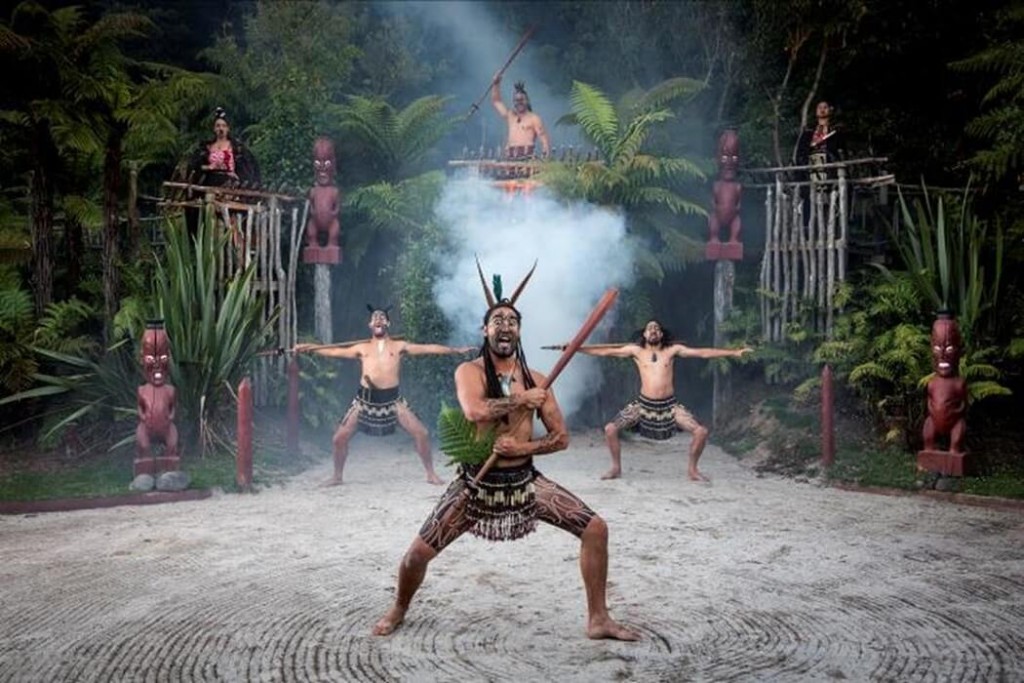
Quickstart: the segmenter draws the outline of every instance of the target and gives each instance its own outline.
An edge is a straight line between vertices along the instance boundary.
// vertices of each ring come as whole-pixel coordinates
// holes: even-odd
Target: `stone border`
[[[0,501],[0,514],[8,514],[12,515],[47,512],[57,512],[116,507],[126,505],[149,505],[206,499],[212,495],[212,489],[188,489],[183,491],[169,492],[147,492],[116,496],[89,498],[75,498],[28,501]]]
[[[841,490],[899,497],[906,496],[923,496],[945,502],[995,509],[1024,512],[1024,500],[989,496],[984,496],[954,492],[947,492],[931,490],[914,490],[883,487],[863,486],[851,483],[833,482],[827,485]]]

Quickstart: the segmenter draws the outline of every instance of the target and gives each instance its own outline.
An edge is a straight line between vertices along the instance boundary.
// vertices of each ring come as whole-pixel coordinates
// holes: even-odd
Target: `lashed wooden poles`
[[[541,388],[548,390],[571,359],[583,344],[606,313],[614,303],[618,295],[618,289],[612,288],[606,291],[573,339],[567,346],[558,360],[547,376]],[[493,452],[474,477],[472,484],[477,485],[496,462],[499,456]],[[532,410],[525,410],[511,428],[509,432],[513,432],[523,420],[532,415]]]

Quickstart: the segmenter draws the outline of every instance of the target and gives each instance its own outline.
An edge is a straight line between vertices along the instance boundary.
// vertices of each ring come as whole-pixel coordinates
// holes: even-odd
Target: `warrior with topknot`
[[[306,343],[295,345],[295,352],[311,351],[327,357],[359,360],[361,364],[360,386],[348,410],[340,421],[332,439],[334,468],[334,474],[326,485],[337,485],[343,483],[343,471],[348,452],[348,445],[357,430],[373,436],[382,436],[393,433],[397,423],[413,437],[417,452],[426,471],[427,481],[433,484],[443,484],[433,466],[429,433],[401,395],[399,389],[401,360],[404,356],[429,355],[464,354],[474,351],[473,347],[453,347],[437,344],[420,344],[393,338],[389,334],[390,325],[389,308],[378,308],[368,304],[370,339],[346,344],[319,345]]]
[[[510,159],[523,159],[535,156],[536,142],[539,138],[544,158],[550,156],[550,140],[540,116],[533,112],[523,81],[517,82],[514,87],[512,110],[507,109],[502,100],[500,85],[502,76],[500,71],[493,77],[491,91],[491,101],[496,111],[507,122],[508,134],[506,145],[506,157]]]
[[[553,392],[544,388],[545,376],[528,368],[520,339],[521,316],[514,303],[526,283],[526,279],[508,300],[486,289],[488,307],[483,319],[483,341],[478,359],[460,364],[455,373],[457,398],[465,418],[472,422],[479,438],[491,433],[498,464],[480,476],[481,465],[464,465],[422,527],[400,563],[395,603],[373,628],[374,635],[389,635],[401,624],[412,599],[423,580],[429,563],[447,546],[466,532],[494,541],[518,539],[534,531],[537,519],[569,532],[581,540],[580,564],[587,597],[588,613],[587,636],[636,641],[637,635],[612,619],[606,606],[607,554],[608,530],[605,521],[577,497],[539,472],[533,467],[533,457],[567,449],[569,437],[564,419]],[[537,414],[547,431],[543,437],[533,438],[533,413]]]

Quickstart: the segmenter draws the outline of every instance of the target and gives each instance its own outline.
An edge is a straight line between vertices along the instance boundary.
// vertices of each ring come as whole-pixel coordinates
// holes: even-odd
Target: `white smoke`
[[[483,342],[482,321],[486,303],[474,258],[479,257],[489,287],[492,274],[501,274],[504,297],[509,297],[537,260],[537,269],[515,306],[523,315],[522,339],[529,366],[546,374],[558,359],[559,351],[541,350],[540,346],[570,342],[607,288],[629,286],[633,276],[633,257],[627,238],[624,218],[620,212],[581,203],[569,204],[558,201],[541,188],[528,195],[509,194],[478,178],[449,179],[435,212],[450,232],[455,251],[438,256],[441,274],[435,293],[438,303],[455,328],[454,343]],[[558,379],[555,391],[564,414],[568,417],[600,383],[600,366],[596,359],[578,354]],[[617,310],[613,306],[589,341],[603,341]]]

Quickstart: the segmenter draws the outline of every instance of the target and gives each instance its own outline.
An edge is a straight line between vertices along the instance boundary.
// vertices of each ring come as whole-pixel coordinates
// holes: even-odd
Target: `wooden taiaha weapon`
[[[618,295],[618,291],[615,287],[606,291],[572,340],[566,347],[562,354],[547,376],[541,388],[549,389],[558,376],[564,369],[573,356],[584,343],[588,337],[614,303]],[[498,460],[498,454],[492,452],[489,458],[481,467],[473,479],[473,485],[477,485]],[[521,422],[532,414],[534,410],[525,410],[508,431],[514,432]]]
[[[338,348],[348,348],[353,346],[378,340],[371,338],[344,342],[314,345],[306,348],[301,351],[296,351],[294,348],[288,349],[281,347],[261,351],[254,354],[257,356],[265,356],[280,355],[296,353],[311,352],[323,349]],[[397,335],[393,336],[389,336],[387,340],[399,341],[404,340],[404,335]]]
[[[495,78],[500,77],[507,69],[525,46],[537,27],[536,23],[528,28],[500,70],[495,74]],[[487,88],[484,93],[476,102],[471,105],[470,109],[465,118],[467,120],[479,109],[480,105],[489,94],[494,84],[494,78],[491,83]]]

